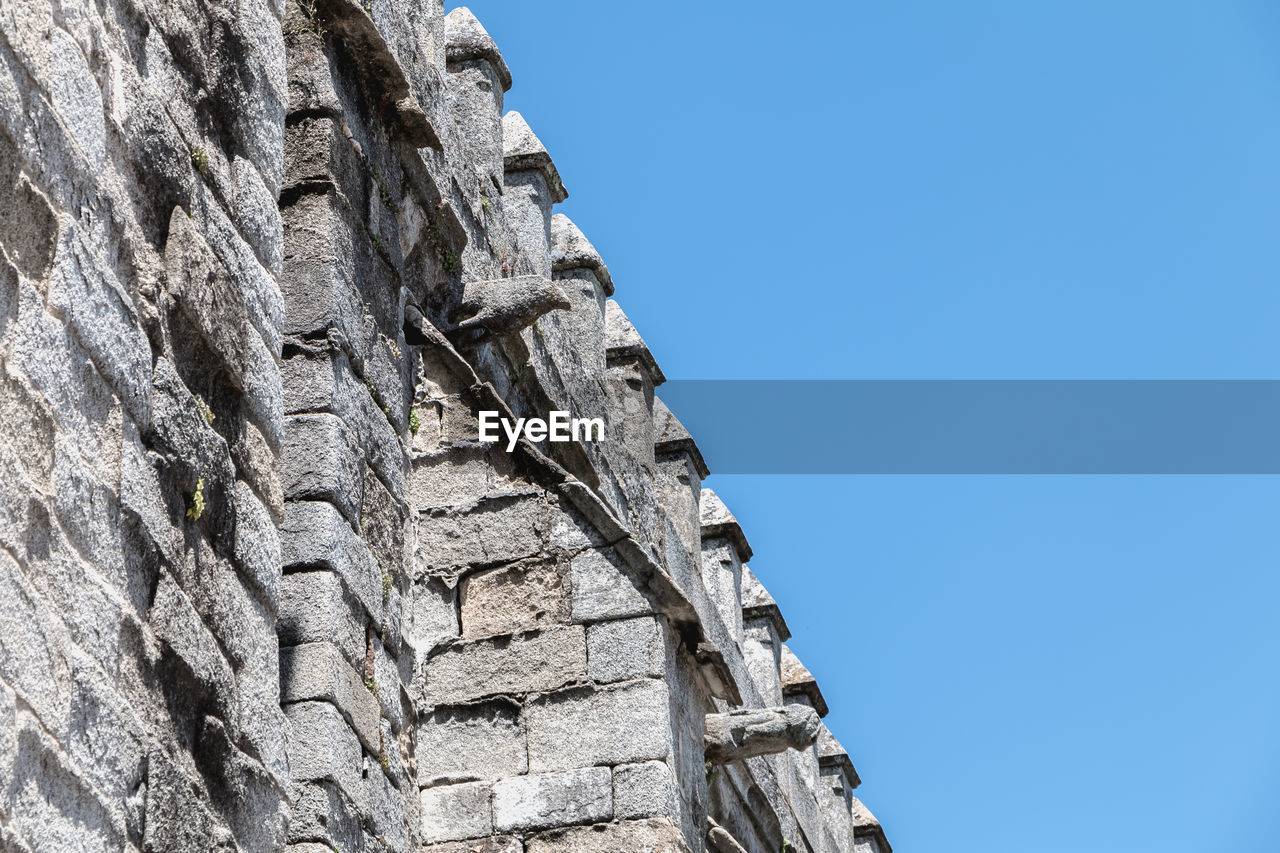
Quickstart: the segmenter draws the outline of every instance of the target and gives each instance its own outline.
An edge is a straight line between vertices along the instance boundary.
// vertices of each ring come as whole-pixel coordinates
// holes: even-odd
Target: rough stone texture
[[[669,821],[649,819],[603,824],[542,833],[531,838],[526,845],[526,853],[612,853],[617,850],[632,853],[686,853],[691,849],[676,826]]]
[[[440,706],[418,720],[418,778],[421,784],[428,785],[485,779],[495,779],[522,774],[529,769],[524,727],[520,706],[508,699],[458,706]]]
[[[619,765],[614,768],[614,815],[618,820],[654,816],[667,816],[679,813],[678,792],[675,779],[669,766],[663,761],[648,761],[644,763]]]
[[[526,563],[482,570],[466,577],[459,586],[459,603],[463,636],[484,636],[568,622],[569,610],[568,584],[562,566],[552,563]]]
[[[777,606],[747,567],[751,551],[736,518],[702,483],[709,473],[693,438],[654,394],[664,379],[656,357],[615,300],[610,269],[582,230],[552,208],[567,196],[555,163],[521,114],[503,111],[512,75],[486,28],[464,7],[445,14],[440,0],[250,0],[236,4],[31,1],[0,6],[0,488],[0,849],[476,852],[705,850],[709,818],[746,850],[889,848],[878,823],[859,817],[853,764],[833,736],[805,749],[811,707],[826,712],[816,681],[782,645],[790,634]],[[514,451],[477,441],[479,411],[529,418],[560,410],[606,422],[598,442],[520,442]],[[706,773],[707,752],[738,705],[755,723],[727,736],[738,752],[791,747]]]
[[[471,641],[456,641],[437,650],[425,663],[423,701],[428,705],[464,701],[505,693],[524,693],[548,690],[585,677],[587,671],[585,631],[581,626],[565,626],[545,630]]]
[[[492,792],[489,784],[484,781],[441,786],[425,789],[421,793],[422,837],[427,843],[479,837],[491,834],[494,826],[490,803]]]
[[[668,652],[663,618],[659,616],[646,616],[635,618],[601,622],[590,625],[587,630],[588,665],[590,678],[598,683],[607,683],[644,677],[661,677],[666,671]]]
[[[540,696],[529,702],[526,708],[530,770],[538,771],[666,758],[672,749],[668,686],[660,680],[644,679],[605,687],[577,687]]]
[[[594,822],[612,818],[612,775],[608,767],[589,767],[582,769],[528,775],[501,780],[493,786],[493,823],[498,831],[525,830]]]

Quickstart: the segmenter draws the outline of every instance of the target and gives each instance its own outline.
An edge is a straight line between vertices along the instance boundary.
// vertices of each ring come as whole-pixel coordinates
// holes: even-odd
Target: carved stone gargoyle
[[[820,728],[820,721],[815,709],[799,704],[761,709],[745,709],[722,713],[706,715],[704,741],[706,761],[714,765],[727,764],[758,756],[779,753],[790,749],[803,750],[816,743]]]
[[[448,317],[453,326],[446,331],[452,337],[454,333],[479,332],[470,336],[470,341],[474,342],[488,337],[514,333],[530,325],[539,317],[552,310],[570,308],[570,301],[557,284],[539,275],[527,275],[510,278],[474,281],[464,284],[462,298]]]

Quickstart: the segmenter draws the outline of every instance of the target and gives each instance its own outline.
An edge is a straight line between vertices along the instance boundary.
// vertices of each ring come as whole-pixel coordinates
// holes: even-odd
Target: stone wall
[[[524,117],[503,107],[512,74],[481,24],[465,8],[446,14],[435,0],[17,1],[0,6],[0,596],[0,850],[585,851],[890,849],[851,792],[859,781],[845,751],[817,718],[827,712],[816,682],[785,645],[790,630],[752,569],[749,543],[730,511],[701,482],[709,473],[694,441],[659,399],[662,370],[616,301],[610,271],[580,229],[552,208],[568,196],[555,165]],[[606,420],[603,441],[480,443],[478,412],[544,417],[553,409]]]

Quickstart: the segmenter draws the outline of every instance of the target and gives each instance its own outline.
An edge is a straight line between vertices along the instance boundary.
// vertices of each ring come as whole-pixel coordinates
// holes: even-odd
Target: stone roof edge
[[[545,487],[562,495],[592,524],[615,549],[658,603],[662,614],[668,617],[681,632],[688,634],[690,650],[712,695],[739,707],[742,703],[742,693],[720,649],[710,640],[693,605],[675,581],[645,550],[627,527],[598,495],[522,436],[516,447],[535,478]],[[481,379],[470,364],[439,331],[433,328],[433,344],[444,358],[445,366],[467,383],[466,395],[477,408],[496,409],[500,415],[514,421],[515,415],[492,384]]]

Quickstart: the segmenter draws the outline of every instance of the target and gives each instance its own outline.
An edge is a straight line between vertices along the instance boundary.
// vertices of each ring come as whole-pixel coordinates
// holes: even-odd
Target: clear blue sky
[[[498,42],[516,77],[506,105],[522,112],[550,150],[572,195],[562,207],[598,246],[614,273],[618,298],[672,378],[1280,378],[1280,7],[1259,0],[868,2],[642,4],[469,2]],[[1268,477],[715,477],[710,482],[741,519],[757,552],[753,567],[783,606],[797,635],[791,645],[818,677],[833,709],[828,722],[850,751],[865,781],[860,794],[885,825],[898,853],[1280,851],[1280,483]]]

